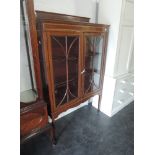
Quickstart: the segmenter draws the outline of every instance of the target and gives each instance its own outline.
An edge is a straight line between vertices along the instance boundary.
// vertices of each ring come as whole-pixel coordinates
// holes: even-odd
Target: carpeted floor
[[[56,123],[56,128],[58,141],[56,146],[52,146],[49,138],[45,133],[39,136],[32,139],[28,142],[22,145],[21,146],[21,155],[134,155],[134,103],[131,103],[113,117],[111,118],[102,113],[98,113],[96,109],[91,106],[86,106],[60,119]]]

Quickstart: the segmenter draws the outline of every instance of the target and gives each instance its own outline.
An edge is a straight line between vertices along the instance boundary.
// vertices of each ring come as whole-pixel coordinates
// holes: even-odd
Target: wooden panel
[[[75,16],[63,14],[61,14],[49,12],[40,11],[36,11],[37,16],[37,20],[53,20],[51,21],[56,20],[65,21],[80,22],[89,22],[89,20],[90,18]]]
[[[131,54],[129,59],[128,72],[133,73],[134,72],[134,47],[133,47],[133,49],[132,48]],[[134,45],[133,45],[134,46]]]
[[[81,32],[107,32],[107,31],[109,27],[109,25],[97,24],[84,23],[80,24],[82,23],[68,22],[53,21],[51,22],[46,22],[42,24],[43,31],[61,31],[59,32],[66,30],[64,31],[70,30],[68,31]]]
[[[23,136],[27,135],[44,127],[47,125],[48,121],[46,106],[42,107],[41,105],[41,107],[33,108],[34,109],[29,109],[28,111],[21,115],[20,122],[20,126],[21,136]]]

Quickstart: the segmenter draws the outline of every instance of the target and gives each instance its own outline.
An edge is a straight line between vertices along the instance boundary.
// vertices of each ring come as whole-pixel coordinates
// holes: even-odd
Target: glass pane
[[[85,56],[85,64],[84,81],[84,93],[88,93],[93,91],[97,89],[99,89],[100,85],[100,73],[101,65],[103,45],[103,36],[95,36],[91,35],[89,36],[85,36],[86,41]]]
[[[52,47],[52,53],[53,67],[55,92],[55,96],[56,106],[62,105],[78,97],[78,67],[79,47],[79,37],[77,36],[53,36],[51,37],[52,41],[51,45]]]
[[[27,13],[26,8],[25,1],[21,1],[20,10],[20,81],[20,101],[22,104],[25,103],[29,103],[35,101],[36,101],[37,97],[36,85],[34,77],[33,61],[32,54],[30,39],[29,29],[29,25]]]
[[[20,94],[20,101],[26,103],[28,103],[36,100],[37,98],[37,96],[36,91],[35,93],[32,89],[30,90],[22,91]]]

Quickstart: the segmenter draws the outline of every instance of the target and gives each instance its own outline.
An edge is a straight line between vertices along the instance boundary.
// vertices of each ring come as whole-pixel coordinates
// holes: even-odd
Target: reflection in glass
[[[62,105],[74,99],[78,96],[78,67],[79,47],[79,37],[77,36],[53,36],[51,37],[52,45],[52,58],[53,64],[54,80],[55,98],[56,106]]]
[[[100,85],[100,76],[101,64],[102,58],[103,36],[94,36],[88,35],[90,36],[85,36],[86,41],[85,56],[85,64],[84,81],[84,93],[88,93],[93,91],[99,89]]]
[[[30,90],[22,91],[20,94],[20,101],[25,103],[29,103],[35,101],[36,101],[37,97],[36,91],[35,93],[32,89]]]
[[[25,103],[29,103],[35,101],[36,101],[37,97],[36,85],[34,80],[33,77],[34,77],[33,64],[31,48],[30,38],[29,29],[29,25],[27,13],[26,8],[25,1],[20,1],[20,47],[21,63],[20,61],[21,67],[20,65],[21,71],[20,70],[21,78],[21,84],[20,97],[20,101],[23,105]]]

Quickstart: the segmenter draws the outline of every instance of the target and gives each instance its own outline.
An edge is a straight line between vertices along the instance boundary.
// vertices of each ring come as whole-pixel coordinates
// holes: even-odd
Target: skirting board
[[[126,103],[122,104],[119,105],[121,106],[118,106],[114,109],[113,109],[110,117],[114,116],[115,114],[121,110],[126,106],[134,101],[134,99],[130,100],[129,99]]]
[[[88,101],[85,102],[76,107],[70,109],[60,114],[55,120],[57,120],[69,114],[82,107],[88,105]],[[51,123],[52,121],[53,120],[49,117],[51,116],[48,116],[48,122]]]

